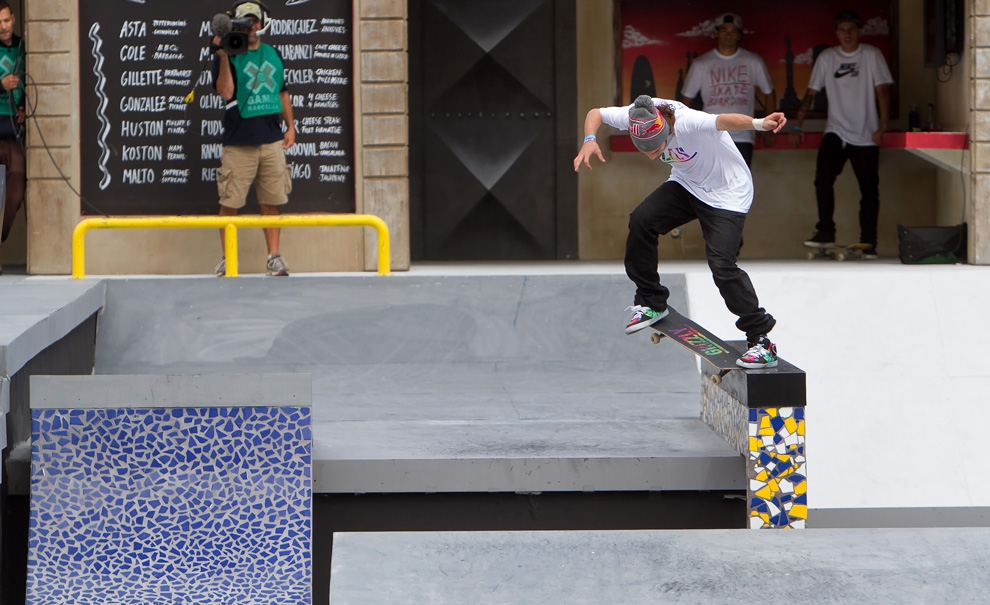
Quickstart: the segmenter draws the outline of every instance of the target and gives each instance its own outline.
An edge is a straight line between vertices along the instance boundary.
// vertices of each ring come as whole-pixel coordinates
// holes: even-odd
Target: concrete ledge
[[[804,371],[781,358],[777,367],[763,370],[732,370],[723,377],[719,386],[735,399],[750,408],[783,407],[805,407],[807,400],[806,376]],[[708,363],[702,363],[702,373],[706,379],[710,379],[715,370]],[[741,352],[745,351],[745,341],[730,341],[729,344]]]
[[[745,460],[700,420],[674,419],[633,422],[569,421],[470,422],[363,422],[321,423],[315,428],[314,453],[314,491],[318,493],[383,493],[603,491],[742,490],[746,488]]]
[[[308,374],[209,374],[205,375],[105,375],[83,376],[31,376],[31,409],[78,408],[244,407],[257,406],[287,407],[291,406],[308,407],[312,406],[312,377]]]
[[[342,533],[334,534],[330,600],[351,605],[397,602],[439,605],[476,602],[481,594],[485,603],[761,603],[766,602],[869,603],[982,603],[990,577],[990,529],[860,530],[809,530],[797,532],[759,532],[732,530],[682,531],[466,532]]]
[[[818,529],[845,528],[890,528],[959,527],[990,527],[990,507],[905,507],[903,508],[859,508],[813,509],[810,514],[808,526]]]
[[[104,281],[58,280],[20,280],[7,296],[0,290],[3,303],[0,313],[0,373],[7,377],[11,376],[44,349],[56,342],[104,307],[106,286]]]

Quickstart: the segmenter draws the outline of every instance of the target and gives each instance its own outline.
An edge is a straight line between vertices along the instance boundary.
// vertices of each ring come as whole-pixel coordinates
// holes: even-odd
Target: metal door
[[[570,256],[576,246],[576,219],[559,222],[561,192],[557,180],[560,165],[556,140],[559,118],[557,106],[561,77],[557,49],[559,24],[553,0],[410,0],[411,162],[413,257],[430,260],[517,260],[550,259]],[[567,137],[573,157],[573,132]],[[576,208],[572,198],[564,207]],[[566,235],[559,237],[563,224]]]

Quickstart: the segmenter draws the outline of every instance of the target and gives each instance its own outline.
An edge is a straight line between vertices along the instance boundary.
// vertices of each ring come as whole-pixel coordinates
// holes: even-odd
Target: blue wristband
[[[793,131],[800,131],[803,129],[799,126],[792,126],[791,129]]]
[[[586,143],[590,141],[597,141],[597,139],[596,135],[587,135],[584,139],[583,143]]]

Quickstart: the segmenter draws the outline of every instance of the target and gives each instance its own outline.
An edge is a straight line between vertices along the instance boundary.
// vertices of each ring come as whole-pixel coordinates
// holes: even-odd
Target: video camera
[[[214,36],[222,38],[219,47],[214,47],[214,52],[221,49],[231,56],[247,53],[248,48],[248,34],[254,23],[253,17],[258,17],[261,27],[257,33],[260,34],[267,30],[270,21],[268,9],[260,0],[243,0],[235,3],[231,9],[225,12],[215,15],[212,20],[212,31]]]

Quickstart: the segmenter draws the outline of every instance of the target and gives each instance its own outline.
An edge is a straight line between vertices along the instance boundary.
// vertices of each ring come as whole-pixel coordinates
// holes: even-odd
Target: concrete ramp
[[[652,346],[646,336],[622,334],[634,288],[623,274],[471,277],[341,276],[280,279],[237,279],[115,280],[108,283],[107,305],[98,336],[96,374],[305,373],[313,375],[315,491],[323,492],[597,491],[604,490],[745,489],[741,457],[699,421],[700,381],[695,357],[675,346]],[[676,294],[671,303],[686,309],[683,276],[664,278]]]

